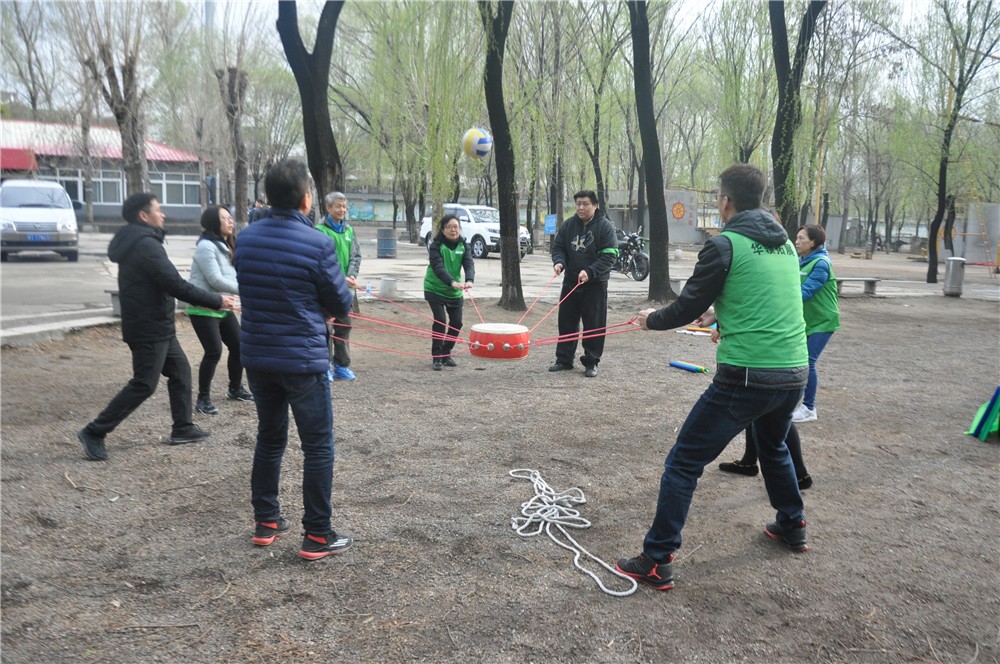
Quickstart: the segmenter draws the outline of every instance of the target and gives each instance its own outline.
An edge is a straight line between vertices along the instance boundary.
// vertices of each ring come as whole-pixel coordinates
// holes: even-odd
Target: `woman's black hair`
[[[439,243],[445,239],[443,235],[443,227],[451,220],[459,221],[457,215],[448,213],[444,215],[438,222],[436,226],[437,230],[434,240]]]
[[[220,213],[224,208],[221,206],[209,206],[203,213],[200,220],[200,224],[205,234],[221,240],[229,247],[230,253],[230,261],[232,262],[234,257],[235,249],[234,237],[235,233],[226,238],[222,237],[221,232],[221,222]]]

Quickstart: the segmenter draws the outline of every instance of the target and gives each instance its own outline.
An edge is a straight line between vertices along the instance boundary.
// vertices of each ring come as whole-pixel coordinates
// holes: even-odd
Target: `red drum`
[[[475,356],[490,359],[521,359],[527,356],[530,344],[530,333],[527,327],[515,324],[493,323],[481,323],[473,325],[469,337],[469,345],[471,354]]]

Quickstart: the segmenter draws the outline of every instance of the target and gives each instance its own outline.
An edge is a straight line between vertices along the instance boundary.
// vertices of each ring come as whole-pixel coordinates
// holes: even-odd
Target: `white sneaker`
[[[792,413],[792,421],[796,423],[815,421],[818,419],[816,411],[817,410],[809,408],[803,404],[800,404],[798,408]]]

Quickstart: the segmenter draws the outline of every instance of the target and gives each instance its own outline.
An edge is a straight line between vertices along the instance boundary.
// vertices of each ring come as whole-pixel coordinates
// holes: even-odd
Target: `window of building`
[[[163,205],[181,206],[200,206],[200,186],[197,174],[171,173],[149,173],[152,192]]]

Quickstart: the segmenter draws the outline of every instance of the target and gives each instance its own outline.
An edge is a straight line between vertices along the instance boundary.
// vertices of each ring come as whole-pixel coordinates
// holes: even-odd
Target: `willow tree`
[[[500,214],[501,252],[501,298],[498,305],[510,311],[520,311],[525,309],[519,263],[520,257],[518,231],[518,201],[516,187],[514,149],[506,109],[503,79],[505,46],[513,11],[513,0],[500,0],[496,4],[491,0],[480,0],[478,5],[486,38],[486,49],[483,79],[486,103],[493,135],[494,145],[493,150],[497,172],[498,206]]]
[[[770,35],[768,30],[766,6],[754,0],[735,0],[721,4],[716,18],[703,24],[708,52],[708,72],[715,81],[719,93],[716,119],[732,159],[741,163],[749,163],[754,153],[767,137],[768,129],[772,128],[776,95],[775,84],[770,65]]]
[[[294,0],[278,2],[278,17],[276,25],[287,60],[296,80],[302,105],[303,123],[303,137],[306,149],[308,166],[316,186],[321,194],[344,188],[344,174],[336,139],[333,132],[329,108],[328,94],[332,51],[338,19],[344,4],[343,0],[327,0],[324,4],[317,27],[315,41],[312,53],[307,50],[299,31],[297,5]]]
[[[789,234],[793,234],[798,226],[794,164],[795,135],[802,122],[800,91],[810,44],[816,29],[817,18],[827,4],[825,0],[811,0],[803,16],[792,60],[790,54],[785,14],[785,3],[780,0],[770,0],[768,5],[772,39],[772,48],[778,91],[778,101],[771,147],[771,154],[774,179],[775,207],[781,220]]]
[[[646,1],[630,0],[627,4],[629,10],[633,57],[633,78],[637,119],[641,140],[647,191],[651,192],[648,198],[650,249],[651,256],[656,255],[666,256],[669,237],[662,168],[653,101],[652,69],[650,59],[650,33]],[[668,261],[651,261],[649,299],[662,302],[673,299],[675,295],[670,288]]]

